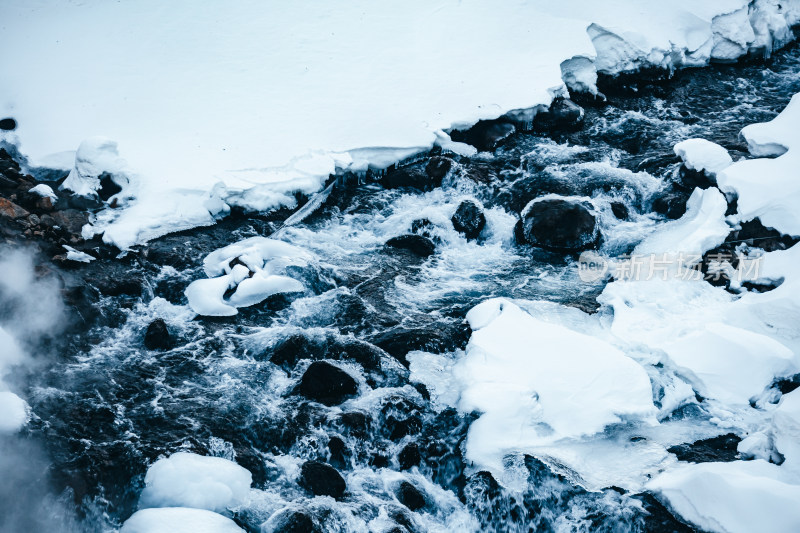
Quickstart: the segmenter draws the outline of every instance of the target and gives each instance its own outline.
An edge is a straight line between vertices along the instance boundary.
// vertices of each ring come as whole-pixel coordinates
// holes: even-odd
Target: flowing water
[[[610,255],[625,253],[666,219],[652,208],[680,167],[671,146],[688,137],[704,137],[725,146],[735,158],[747,156],[738,132],[745,124],[772,119],[800,89],[800,48],[792,47],[766,62],[682,72],[667,81],[618,90],[608,86],[609,106],[588,108],[582,130],[548,137],[518,133],[494,153],[462,158],[440,187],[430,191],[387,190],[374,183],[336,192],[321,209],[298,225],[284,229],[279,237],[315,254],[311,264],[293,273],[309,289],[299,298],[274,297],[229,319],[194,318],[184,305],[183,288],[202,274],[202,258],[210,251],[249,236],[270,234],[275,225],[257,217],[236,217],[209,228],[167,236],[140,253],[134,269],[146,281],[144,297],[106,296],[99,302],[105,319],[88,330],[70,330],[44,352],[52,355],[22,379],[34,416],[22,438],[44,467],[19,475],[20,492],[35,484],[50,502],[46,507],[19,504],[19,513],[5,518],[9,530],[34,531],[57,526],[70,530],[100,531],[115,528],[135,511],[147,467],[158,458],[182,450],[232,459],[252,472],[255,490],[249,504],[235,512],[235,521],[254,532],[277,511],[289,507],[309,513],[323,531],[688,531],[650,496],[611,489],[591,493],[554,474],[534,457],[518,457],[511,465],[522,481],[522,490],[503,489],[486,473],[472,471],[462,458],[462,445],[473,417],[435,403],[424,386],[411,380],[404,361],[409,350],[458,354],[470,336],[463,316],[473,305],[493,296],[549,300],[593,312],[603,282],[585,283],[578,278],[574,258],[515,244],[516,215],[531,198],[551,192],[592,197],[604,237],[600,250]],[[312,358],[332,358],[330,346],[351,346],[355,337],[386,349],[370,362],[345,357],[339,363],[359,380],[359,397],[329,408],[291,393]],[[342,501],[311,497],[294,481],[299,464],[312,458],[333,464],[347,479],[348,493]],[[462,200],[472,198],[484,205],[487,224],[479,239],[470,241],[454,230],[449,218]],[[436,243],[436,253],[426,259],[384,248],[387,239],[410,232],[414,223]],[[178,343],[168,351],[149,351],[143,347],[143,330],[156,317],[164,318]],[[397,501],[395,486],[407,479],[426,495],[426,507],[413,512]],[[420,464],[403,470],[397,455],[410,445],[419,451]],[[621,221],[612,213],[612,202],[623,202],[631,216]]]

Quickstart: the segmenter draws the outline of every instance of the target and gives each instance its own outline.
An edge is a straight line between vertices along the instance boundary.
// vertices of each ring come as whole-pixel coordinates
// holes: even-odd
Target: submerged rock
[[[403,481],[399,486],[396,493],[397,499],[410,510],[415,511],[425,507],[426,501],[424,494],[416,487],[408,481]]]
[[[420,235],[412,234],[407,234],[389,239],[386,243],[386,247],[405,250],[421,257],[427,257],[435,253],[435,244],[429,239]]]
[[[339,500],[343,496],[346,490],[346,482],[339,472],[334,468],[328,464],[317,461],[307,461],[302,465],[300,476],[298,482],[301,486],[318,496],[329,496]]]
[[[306,398],[330,406],[337,405],[352,397],[356,396],[358,392],[358,386],[356,380],[346,372],[335,366],[325,361],[316,361],[311,364],[303,375],[295,391]]]
[[[451,169],[453,164],[452,160],[448,158],[440,156],[435,156],[430,159],[427,164],[425,169],[426,173],[433,181],[435,183],[441,184],[443,179]]]
[[[481,208],[473,201],[469,200],[464,200],[458,207],[451,220],[455,229],[459,232],[465,235],[466,239],[476,239],[485,226],[486,222],[485,216]]]
[[[588,202],[566,198],[554,198],[549,198],[533,200],[524,208],[521,214],[521,220],[520,235],[527,243],[550,250],[568,252],[577,252],[596,247],[600,238],[596,218],[592,211],[592,206]]]
[[[686,212],[686,204],[691,193],[683,190],[679,191],[672,187],[667,187],[653,202],[652,207],[655,212],[663,215],[670,219],[676,220],[683,216]]]
[[[316,533],[320,531],[314,522],[312,516],[305,511],[291,509],[287,509],[276,514],[266,523],[262,525],[262,531],[273,533]]]
[[[147,328],[144,337],[144,345],[149,350],[167,350],[171,349],[174,343],[165,321],[161,318],[157,318],[150,323]]]
[[[621,202],[616,201],[611,203],[611,208],[612,212],[617,219],[622,220],[627,220],[629,217],[629,212],[627,206]]]

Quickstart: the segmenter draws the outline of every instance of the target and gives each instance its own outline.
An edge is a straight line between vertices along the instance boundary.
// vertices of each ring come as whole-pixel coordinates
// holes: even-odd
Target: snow
[[[731,165],[733,161],[726,149],[719,145],[701,138],[691,138],[678,143],[674,147],[675,154],[681,158],[687,168],[697,171],[705,171],[712,175],[716,175],[720,171]]]
[[[79,251],[67,245],[61,245],[67,252],[66,256],[68,260],[79,262],[88,263],[96,259],[96,258],[84,252]]]
[[[778,407],[773,414],[773,430],[775,441],[775,446],[785,459],[784,467],[792,469],[796,475],[800,474],[800,393],[796,390],[783,396]]]
[[[412,1],[386,5],[360,0],[339,7],[317,0],[288,5],[247,0],[233,5],[226,2],[101,2],[62,3],[51,0],[10,0],[0,4],[0,48],[16,52],[0,57],[0,116],[13,116],[20,126],[1,138],[19,145],[34,166],[47,163],[63,166],[64,153],[77,148],[74,167],[64,186],[82,195],[94,195],[101,172],[124,184],[118,209],[102,211],[85,235],[102,234],[105,241],[124,249],[172,231],[214,223],[232,204],[260,210],[294,206],[293,193],[314,194],[334,170],[380,169],[437,144],[462,154],[470,148],[447,140],[446,130],[548,103],[566,87],[595,93],[596,72],[613,73],[648,66],[677,68],[736,58],[755,48],[781,46],[791,37],[787,27],[800,19],[797,2],[759,2],[748,16],[747,0],[648,2],[636,0],[549,2]],[[59,79],[57,99],[52,96],[52,79]]]
[[[466,460],[502,477],[503,459],[509,453],[532,453],[537,447],[554,445],[560,441],[599,433],[608,425],[631,419],[647,421],[655,414],[649,378],[641,366],[617,349],[603,341],[556,324],[536,319],[507,299],[491,299],[468,312],[467,319],[473,331],[465,356],[453,366],[452,371],[460,383],[461,393],[458,408],[464,412],[480,412],[480,418],[471,425],[466,443]]]
[[[30,418],[30,409],[27,403],[21,398],[12,392],[6,391],[0,391],[0,434],[14,433],[18,431],[27,424]]]
[[[797,126],[800,121],[800,94],[794,96],[788,106],[771,122],[749,125],[742,130],[742,136],[746,139],[751,153],[761,158],[739,161],[718,174],[718,182],[723,191],[738,194],[738,214],[740,220],[745,221],[758,217],[764,225],[792,235],[800,235],[800,182],[797,178],[797,170],[800,166],[800,130]],[[768,160],[767,156],[779,156]]]
[[[243,533],[243,529],[230,519],[215,513],[206,510],[177,507],[168,507],[157,509],[145,509],[136,511],[123,525],[119,533]]]
[[[145,486],[138,505],[142,509],[153,507],[187,507],[223,513],[244,503],[248,498],[252,477],[249,471],[229,460],[217,457],[208,457],[186,452],[178,452],[167,458],[160,459],[150,466],[145,477]]]
[[[305,266],[312,257],[308,252],[283,241],[262,237],[252,237],[212,252],[203,260],[204,270],[209,279],[194,280],[185,291],[190,307],[198,314],[208,316],[232,316],[238,313],[237,308],[255,305],[275,294],[282,293],[303,292],[305,289],[302,283],[288,276],[279,274],[289,266]],[[233,294],[226,300],[225,295],[228,290],[236,288]],[[239,262],[232,267],[231,263],[235,258]]]
[[[800,485],[790,484],[780,480],[780,468],[761,460],[721,463],[704,463],[679,466],[661,475],[648,484],[648,489],[652,490],[683,518],[705,531],[725,533],[749,533],[755,531],[768,531],[776,533],[794,533],[800,528]]]
[[[57,196],[51,187],[45,184],[38,184],[29,190],[28,192],[35,194],[41,197],[45,197],[50,198],[53,202],[57,201],[58,197]]]
[[[125,161],[119,157],[117,143],[104,137],[96,136],[84,140],[77,149],[75,157],[75,164],[67,178],[62,183],[61,188],[68,190],[79,196],[94,196],[100,185],[100,176],[104,173],[116,175],[124,174],[126,167]]]

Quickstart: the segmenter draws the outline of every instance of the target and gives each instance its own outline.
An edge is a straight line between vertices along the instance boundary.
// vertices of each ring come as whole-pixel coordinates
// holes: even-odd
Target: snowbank
[[[248,0],[232,5],[228,2],[101,2],[62,3],[51,0],[10,0],[0,4],[0,17],[4,22],[0,48],[16,52],[0,57],[0,116],[13,116],[20,126],[2,138],[19,144],[34,164],[64,165],[65,152],[79,147],[65,187],[83,195],[93,195],[102,171],[127,184],[121,196],[123,209],[103,211],[86,234],[103,233],[106,241],[125,248],[171,231],[212,223],[232,204],[260,210],[294,205],[293,192],[314,193],[334,169],[382,168],[435,144],[451,146],[445,129],[548,103],[566,88],[594,92],[598,72],[612,74],[645,66],[676,68],[736,59],[752,49],[771,50],[792,38],[788,26],[800,20],[800,3],[738,0],[647,2],[637,0],[542,2],[436,0],[381,4],[360,0],[339,7],[317,0],[286,5]],[[53,98],[53,79],[58,79],[58,98]]]
[[[784,233],[800,236],[800,182],[797,178],[800,164],[800,99],[800,94],[793,97],[789,105],[771,122],[749,125],[742,130],[742,136],[747,140],[750,152],[754,155],[763,158],[740,161],[720,172],[717,178],[721,189],[738,194],[738,216],[743,222],[758,217],[765,226],[774,228]],[[767,156],[780,156],[775,159],[764,158]]]
[[[451,369],[460,384],[461,394],[458,406],[464,412],[480,412],[480,418],[471,425],[466,444],[467,460],[502,477],[504,456],[513,453],[533,453],[536,448],[601,432],[608,425],[632,419],[648,421],[655,413],[649,378],[641,366],[617,349],[601,340],[572,330],[558,324],[538,320],[510,301],[503,299],[493,299],[480,304],[468,313],[467,319],[473,331],[465,356]]]
[[[311,255],[303,250],[282,241],[260,237],[252,237],[213,252],[204,259],[204,270],[210,279],[195,280],[184,290],[190,307],[199,314],[207,316],[231,316],[238,313],[237,308],[255,305],[275,294],[282,293],[301,292],[305,290],[303,284],[289,276],[277,274],[288,266],[295,265],[305,266]],[[225,294],[232,289],[236,290],[226,299]]]
[[[157,509],[146,509],[135,512],[123,525],[119,533],[243,533],[243,529],[230,519],[207,510],[176,507],[168,507]]]
[[[685,519],[705,531],[725,533],[749,533],[755,531],[768,531],[776,533],[794,533],[800,528],[800,485],[786,483],[778,479],[780,468],[761,460],[743,462],[692,464],[678,467],[661,475],[648,484],[648,489],[654,491]]]
[[[674,146],[674,153],[681,158],[687,168],[697,171],[705,171],[713,175],[731,165],[733,161],[726,149],[719,145],[710,141],[699,138],[693,138],[680,142]]]
[[[154,507],[187,507],[218,512],[224,512],[245,502],[249,493],[252,477],[249,471],[226,459],[215,457],[207,457],[185,452],[178,452],[168,458],[160,459],[150,466],[145,477],[145,488],[140,496],[139,507],[143,509]],[[151,514],[145,516],[153,516],[175,518],[171,513]],[[200,517],[207,515],[192,515]]]

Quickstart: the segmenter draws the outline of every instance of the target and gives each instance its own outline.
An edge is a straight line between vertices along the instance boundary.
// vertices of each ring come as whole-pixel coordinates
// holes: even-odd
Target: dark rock
[[[689,198],[690,193],[682,191],[678,191],[669,186],[660,196],[653,201],[652,207],[655,212],[665,216],[670,219],[679,219],[686,211],[686,204]]]
[[[629,216],[628,208],[625,204],[621,202],[616,201],[611,203],[611,208],[612,212],[617,219],[622,220],[627,220]]]
[[[694,463],[711,462],[728,462],[736,460],[738,456],[737,446],[741,438],[731,433],[707,439],[700,440],[690,444],[681,444],[668,448],[669,452],[675,454],[680,461],[685,461]]]
[[[80,235],[83,226],[88,223],[89,219],[88,213],[72,209],[66,209],[52,213],[53,220],[62,230],[74,235]]]
[[[480,151],[493,151],[515,133],[516,129],[514,125],[510,123],[498,120],[482,120],[466,131],[455,130],[450,134],[452,141],[463,142],[472,145]]]
[[[329,438],[328,449],[330,453],[330,464],[336,468],[341,469],[346,468],[346,462],[345,458],[347,451],[346,445],[341,438],[334,436]]]
[[[465,235],[467,239],[476,239],[484,227],[486,222],[485,216],[481,208],[474,202],[470,200],[464,200],[458,207],[451,220],[455,229],[459,232]]]
[[[541,111],[535,115],[533,122],[534,129],[541,131],[548,131],[571,130],[578,129],[582,124],[584,120],[584,112],[582,108],[570,100],[565,98],[556,98],[547,110]]]
[[[389,239],[386,243],[386,247],[404,250],[408,251],[413,254],[422,257],[427,257],[435,253],[435,245],[430,239],[416,234],[407,234]]]
[[[426,500],[424,494],[412,484],[407,481],[402,481],[396,492],[397,499],[411,511],[415,511],[423,508],[426,504]]]
[[[706,189],[717,185],[715,177],[708,174],[704,171],[698,171],[687,168],[685,165],[681,165],[679,172],[679,185],[691,192],[696,188]]]
[[[149,350],[168,350],[172,348],[174,343],[164,319],[158,318],[149,323],[144,336],[144,345]]]
[[[93,196],[86,197],[75,195],[61,196],[56,206],[60,209],[73,209],[81,211],[92,210],[96,210],[102,208],[103,204],[99,197]]]
[[[30,213],[20,206],[5,198],[0,198],[0,217],[3,217],[11,219],[18,219],[28,217]]]
[[[324,361],[316,361],[311,364],[303,375],[295,392],[307,398],[329,406],[337,405],[352,397],[356,396],[358,392],[358,386],[356,380],[346,372],[335,366]]]
[[[106,173],[103,173],[100,178],[100,187],[97,192],[98,196],[104,201],[107,201],[108,199],[121,191],[122,187],[114,181],[112,177]]]
[[[125,272],[118,275],[111,275],[97,278],[94,282],[95,287],[105,296],[118,296],[122,295],[137,296],[141,295],[145,281],[141,275],[134,273]]]
[[[668,509],[657,500],[651,494],[643,493],[632,497],[642,500],[643,509],[646,513],[644,519],[644,526],[643,531],[678,533],[693,533],[697,530],[688,526],[683,523],[670,513]]]
[[[409,443],[402,449],[398,455],[398,460],[401,470],[407,470],[420,464],[421,457],[418,445],[415,443]]]
[[[371,418],[365,413],[357,411],[342,413],[339,417],[339,421],[350,434],[360,437],[364,437],[368,435],[371,424]]]
[[[330,496],[336,499],[340,499],[344,494],[346,490],[346,482],[338,471],[330,465],[316,461],[306,461],[301,468],[301,473],[298,482],[301,486],[318,496]]]
[[[283,511],[274,518],[270,519],[269,524],[271,533],[317,533],[320,531],[309,514],[303,511],[291,510]]]
[[[464,323],[456,323],[432,320],[428,323],[401,325],[387,329],[371,337],[372,342],[404,365],[408,366],[406,356],[410,351],[419,350],[429,351],[433,353],[441,353],[452,349],[464,347],[469,337],[469,327]]]
[[[411,188],[425,191],[430,190],[441,185],[442,178],[435,172],[435,168],[429,173],[426,166],[424,169],[420,164],[412,165],[391,169],[380,179],[380,183],[387,189],[407,188]]]
[[[531,201],[522,212],[521,216],[522,228],[522,234],[526,242],[550,250],[568,252],[576,252],[596,247],[599,242],[600,236],[591,205],[587,203],[559,198]]]
[[[294,367],[298,361],[305,359],[329,359],[354,361],[358,363],[366,370],[379,370],[381,366],[381,359],[387,355],[379,348],[369,343],[357,339],[332,335],[316,336],[299,333],[291,335],[278,343],[274,348],[270,357],[271,362],[288,370]]]
[[[15,119],[11,118],[4,118],[0,120],[0,130],[9,131],[16,129],[17,123]]]
[[[389,458],[382,454],[376,453],[371,457],[369,462],[370,466],[377,468],[387,468],[390,463]]]
[[[453,163],[451,159],[441,156],[437,156],[431,158],[428,162],[425,169],[426,173],[431,179],[435,183],[441,184],[443,179],[451,169]]]

